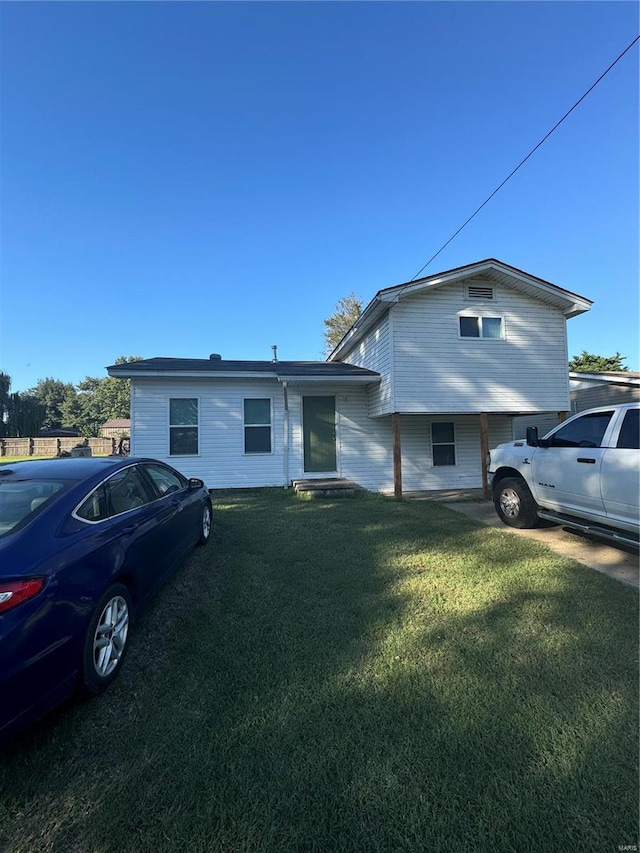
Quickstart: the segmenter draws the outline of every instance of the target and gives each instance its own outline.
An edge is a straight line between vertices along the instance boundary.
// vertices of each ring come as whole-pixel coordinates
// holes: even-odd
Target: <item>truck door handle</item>
[[[592,458],[578,457],[577,462],[581,463],[594,464],[596,463],[596,459]]]

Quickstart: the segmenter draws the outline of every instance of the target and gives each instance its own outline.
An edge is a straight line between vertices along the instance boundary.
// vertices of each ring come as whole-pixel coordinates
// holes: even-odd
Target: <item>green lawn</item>
[[[638,592],[548,551],[536,542],[487,528],[432,502],[400,502],[373,496],[331,501],[300,501],[287,492],[217,493],[214,540],[182,565],[137,626],[122,676],[104,696],[91,701],[73,700],[5,750],[0,772],[0,849],[7,853],[149,851],[363,851],[519,851],[610,851],[638,843]]]
[[[39,460],[47,458],[56,458],[54,457],[32,456],[19,456],[15,457],[0,457],[0,464],[9,464],[14,463],[20,461],[24,461]]]

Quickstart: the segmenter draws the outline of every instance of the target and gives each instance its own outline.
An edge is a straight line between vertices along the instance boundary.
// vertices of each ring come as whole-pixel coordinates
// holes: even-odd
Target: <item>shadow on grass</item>
[[[551,553],[537,543],[489,530],[435,504],[406,504],[370,497],[349,501],[300,502],[283,493],[260,493],[220,502],[213,545],[189,558],[140,623],[122,678],[98,701],[72,704],[15,744],[4,756],[0,826],[7,850],[112,851],[115,837],[121,850],[258,851],[534,850],[605,849],[636,843],[637,811],[637,595],[632,591]]]

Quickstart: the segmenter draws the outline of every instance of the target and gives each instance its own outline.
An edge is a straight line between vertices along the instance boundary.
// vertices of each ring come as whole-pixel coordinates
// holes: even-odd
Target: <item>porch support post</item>
[[[402,498],[402,474],[401,451],[401,443],[400,414],[395,411],[392,415],[393,449],[394,483],[394,496],[397,500]]]
[[[558,424],[563,423],[567,418],[569,413],[565,411],[561,411],[557,413]]]
[[[481,464],[483,499],[487,500],[490,498],[489,486],[488,481],[487,462],[486,462],[489,451],[488,424],[488,417],[486,412],[480,412],[480,434],[481,456]]]

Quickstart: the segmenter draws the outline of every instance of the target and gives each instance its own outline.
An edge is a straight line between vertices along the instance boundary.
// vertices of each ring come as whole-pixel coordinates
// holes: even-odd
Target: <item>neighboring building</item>
[[[627,371],[595,372],[591,373],[573,371],[569,373],[570,399],[570,410],[568,415],[598,407],[640,401],[640,373]],[[513,427],[513,439],[524,438],[527,426],[537,426],[539,435],[543,436],[558,424],[559,420],[565,413],[553,413],[514,418]]]
[[[110,419],[101,426],[99,432],[101,437],[108,438],[118,438],[130,435],[131,427],[131,419]]]
[[[42,438],[65,438],[80,437],[81,435],[80,431],[77,428],[70,427],[66,428],[58,428],[54,429],[44,428],[40,429],[37,437]]]
[[[589,408],[640,401],[640,373],[628,371],[611,371],[596,373],[577,372],[571,371],[569,375],[570,379],[570,387],[571,409],[572,413],[583,411]]]
[[[201,476],[209,487],[283,486],[299,478],[346,477],[373,491],[392,492],[480,487],[485,481],[484,459],[489,446],[512,439],[512,419],[519,415],[570,409],[566,320],[590,309],[591,301],[501,262],[491,259],[379,291],[326,362],[259,362],[225,361],[216,355],[206,359],[153,358],[108,367],[109,376],[131,378],[132,454],[163,458],[189,476]]]

